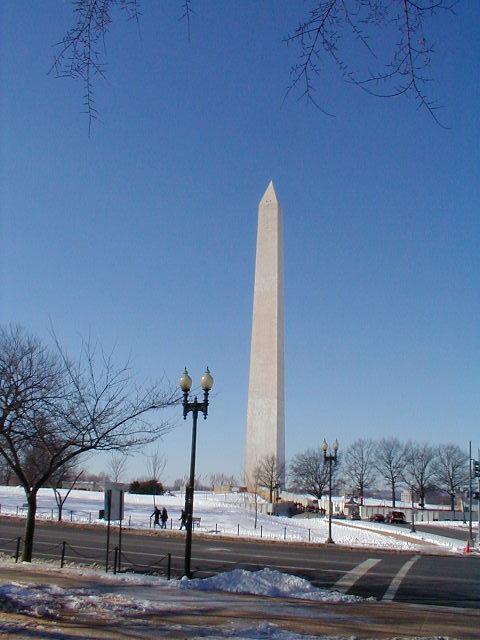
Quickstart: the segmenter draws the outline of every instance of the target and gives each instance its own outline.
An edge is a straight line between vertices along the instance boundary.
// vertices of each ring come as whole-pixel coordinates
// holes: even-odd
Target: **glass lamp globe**
[[[201,386],[204,391],[210,391],[213,387],[214,381],[212,376],[211,375],[209,368],[207,366],[206,370],[201,379]]]
[[[336,438],[332,446],[332,447],[335,452],[337,451],[339,447],[339,444]]]
[[[179,383],[180,389],[184,392],[189,392],[192,386],[192,380],[188,373],[186,367],[179,381]]]
[[[328,448],[328,445],[325,439],[324,439],[322,444],[321,447],[324,452],[326,452]]]

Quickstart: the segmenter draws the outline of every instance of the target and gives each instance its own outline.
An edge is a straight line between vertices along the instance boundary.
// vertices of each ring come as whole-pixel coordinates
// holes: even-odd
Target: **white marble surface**
[[[284,387],[284,304],[283,281],[283,231],[282,212],[272,181],[259,203],[251,346],[247,420],[245,475],[247,483],[251,483],[254,470],[259,460],[267,456],[275,455],[279,464],[284,465],[285,455]]]

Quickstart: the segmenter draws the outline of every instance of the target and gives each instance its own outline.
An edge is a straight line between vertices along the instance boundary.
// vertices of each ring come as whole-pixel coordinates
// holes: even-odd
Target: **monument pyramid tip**
[[[271,179],[264,194],[262,198],[262,200],[266,199],[278,201],[273,182]]]

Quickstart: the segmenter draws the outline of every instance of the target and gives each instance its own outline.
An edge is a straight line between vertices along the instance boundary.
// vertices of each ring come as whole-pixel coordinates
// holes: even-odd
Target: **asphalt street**
[[[307,578],[318,586],[338,589],[344,592],[384,601],[460,607],[480,608],[480,558],[471,555],[465,556],[431,555],[408,552],[390,552],[374,549],[353,549],[332,545],[314,545],[260,541],[250,541],[202,536],[195,534],[192,553],[192,569],[196,577],[204,577],[236,568],[253,569],[268,567]],[[105,564],[106,548],[106,528],[38,522],[35,535],[34,556],[60,560],[62,541],[67,541],[65,561]],[[166,569],[166,554],[171,554],[173,576],[182,576],[184,545],[184,535],[180,532],[124,532],[122,538],[122,567],[139,570]],[[0,550],[13,555],[15,548],[15,537],[23,535],[24,521],[0,517]],[[118,528],[112,528],[110,562],[113,566],[113,548],[118,545]]]
[[[469,537],[468,527],[467,529],[456,527],[440,527],[432,525],[416,523],[415,526],[418,531],[422,532],[431,533],[453,539],[467,541]],[[478,529],[477,523],[474,521],[472,529],[473,536],[476,537]],[[410,530],[410,524],[405,526]]]

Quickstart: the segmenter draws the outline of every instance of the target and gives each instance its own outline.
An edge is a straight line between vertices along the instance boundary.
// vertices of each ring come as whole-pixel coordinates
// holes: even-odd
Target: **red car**
[[[384,515],[380,513],[377,513],[370,516],[369,520],[372,522],[385,522],[385,517]]]
[[[386,518],[386,522],[391,523],[401,524],[405,524],[406,520],[405,513],[401,511],[392,511],[387,514]]]

